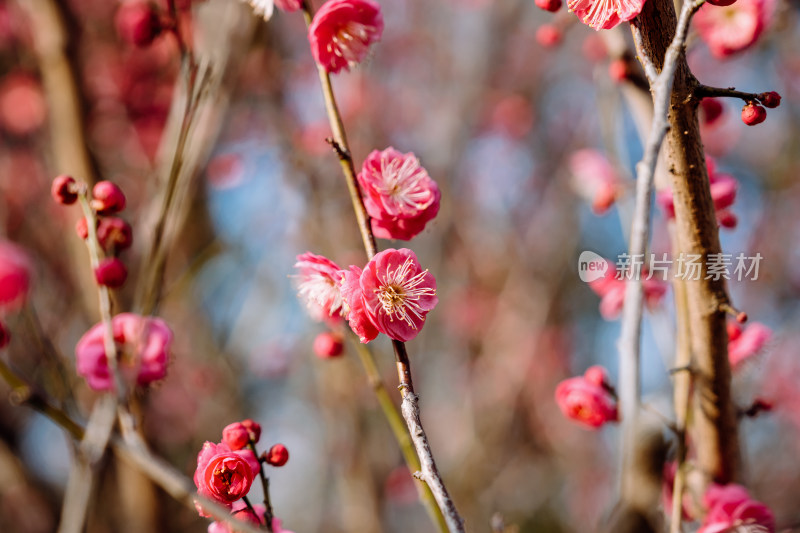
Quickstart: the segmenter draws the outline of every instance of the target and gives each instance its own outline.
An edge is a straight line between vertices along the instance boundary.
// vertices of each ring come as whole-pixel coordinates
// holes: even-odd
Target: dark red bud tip
[[[98,214],[112,214],[120,211],[124,209],[126,204],[126,199],[121,189],[116,185],[108,181],[101,181],[94,185],[92,192],[93,198],[91,205]]]
[[[739,323],[744,323],[748,320],[748,316],[747,313],[742,311],[738,313],[736,317],[736,321]]]
[[[97,234],[98,240],[103,248],[108,252],[119,251],[129,248],[132,244],[133,239],[131,226],[122,219],[115,217],[104,217],[100,219],[97,229]]]
[[[722,7],[728,6],[733,4],[737,1],[735,0],[707,0],[707,4],[708,3],[715,6]]]
[[[155,7],[148,2],[140,1],[131,1],[122,4],[116,14],[115,23],[118,33],[123,40],[138,47],[145,47],[151,44],[164,28]]]
[[[75,181],[71,176],[65,175],[58,175],[53,181],[51,188],[51,194],[55,201],[63,205],[69,205],[74,203],[77,199],[77,185]]]
[[[107,258],[102,260],[94,271],[97,283],[112,288],[119,288],[125,283],[128,274],[127,269],[122,261],[117,258]]]
[[[0,349],[5,348],[9,343],[11,338],[10,334],[4,324],[0,321]]]
[[[287,449],[284,445],[280,444],[274,444],[266,454],[266,462],[273,466],[278,467],[285,465],[289,458],[289,453]]]
[[[705,98],[700,101],[701,118],[704,125],[709,126],[717,122],[717,120],[724,114],[724,107],[718,99],[714,98]]]
[[[742,120],[746,125],[753,126],[762,123],[766,119],[767,113],[765,108],[753,102],[749,102],[743,107],[742,114]]]
[[[541,9],[546,11],[553,12],[557,12],[562,6],[562,0],[535,0],[535,5]]]
[[[764,106],[768,108],[777,108],[781,102],[781,98],[780,94],[774,91],[770,91],[759,95],[759,99]]]

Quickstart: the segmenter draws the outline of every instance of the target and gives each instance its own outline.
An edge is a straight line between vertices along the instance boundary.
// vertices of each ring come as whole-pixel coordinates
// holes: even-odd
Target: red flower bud
[[[81,239],[86,240],[88,237],[88,223],[85,217],[81,217],[76,223],[75,229],[77,234]]]
[[[770,91],[762,94],[759,97],[759,99],[764,106],[768,108],[775,108],[779,106],[781,102],[781,98],[780,94],[774,91]]]
[[[9,343],[11,338],[9,333],[7,329],[4,324],[0,321],[0,349],[6,347]]]
[[[321,358],[330,358],[340,356],[343,352],[344,348],[342,336],[336,333],[330,332],[319,333],[314,341],[313,346],[314,353]]]
[[[767,113],[765,108],[751,101],[744,106],[742,112],[742,120],[746,125],[753,126],[762,123],[766,119]]]
[[[707,0],[707,3],[715,6],[722,7],[728,6],[733,4],[737,1],[735,0]]]
[[[249,438],[255,443],[259,441],[261,434],[261,426],[257,423],[250,419],[246,419],[240,422],[247,430],[249,434]]]
[[[287,449],[284,445],[280,444],[274,444],[267,453],[265,458],[267,463],[273,466],[278,467],[285,465],[289,458],[289,453]]]
[[[107,286],[111,288],[119,288],[125,283],[128,274],[127,269],[122,261],[117,258],[107,258],[100,261],[99,265],[94,270],[96,281],[101,285]]]
[[[241,422],[235,422],[225,427],[222,432],[222,442],[230,447],[231,450],[239,450],[246,447],[250,439],[249,433],[246,427]]]
[[[705,98],[700,101],[701,116],[703,124],[709,126],[715,123],[721,117],[724,112],[724,107],[718,99],[714,98]]]
[[[121,189],[116,185],[108,181],[102,181],[95,184],[92,191],[93,199],[91,203],[92,207],[96,210],[98,214],[112,214],[120,211],[124,209],[126,204],[126,199]]]
[[[561,41],[562,37],[562,33],[555,25],[544,24],[537,29],[535,36],[538,43],[544,47],[549,48],[557,46]]]
[[[104,217],[99,220],[97,231],[97,237],[102,247],[108,251],[121,251],[130,247],[133,239],[131,226],[122,219],[115,217]]]
[[[145,47],[151,44],[156,37],[160,34],[163,29],[157,12],[154,6],[146,2],[133,1],[123,3],[117,12],[115,19],[115,23],[117,31],[123,40],[138,47]]]
[[[68,205],[72,204],[77,200],[76,183],[74,179],[67,175],[60,175],[54,179],[51,188],[51,194],[55,201],[63,205]]]
[[[624,59],[620,58],[612,61],[609,65],[609,75],[611,79],[617,82],[622,82],[629,78],[630,72],[628,62]]]
[[[553,12],[557,12],[561,8],[562,4],[562,0],[535,0],[535,5],[540,8],[546,11]]]

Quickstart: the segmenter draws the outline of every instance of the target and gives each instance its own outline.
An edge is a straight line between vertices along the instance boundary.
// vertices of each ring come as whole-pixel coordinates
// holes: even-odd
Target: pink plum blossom
[[[253,452],[248,449],[234,451],[225,443],[216,444],[206,441],[197,457],[197,465],[194,477],[194,482],[198,489],[198,493],[228,506],[247,495],[259,466],[258,460]],[[201,515],[206,516],[204,511],[199,509]]]
[[[295,266],[299,273],[296,277],[298,284],[298,295],[305,304],[309,314],[315,321],[337,321],[342,311],[343,302],[340,288],[341,268],[335,263],[326,257],[307,252],[298,256]]]
[[[739,0],[732,5],[721,7],[708,4],[703,6],[694,17],[694,25],[703,41],[708,45],[711,52],[716,58],[724,58],[745,50],[754,45],[764,30],[773,13],[772,4],[769,0]]]
[[[144,385],[165,378],[170,348],[173,336],[170,329],[164,321],[158,318],[146,317],[131,313],[121,313],[112,318],[112,330],[117,349],[119,370],[124,378],[139,385]],[[112,390],[114,381],[109,368],[104,342],[104,323],[98,323],[82,336],[75,348],[77,372],[86,378],[88,384],[93,390]]]
[[[729,338],[728,347],[728,355],[731,368],[735,371],[740,369],[760,354],[765,346],[771,338],[772,333],[771,329],[764,325],[756,322],[750,323],[743,327],[737,323],[731,322],[728,325],[728,334]]]
[[[591,203],[593,211],[597,214],[602,214],[608,211],[624,188],[622,181],[613,167],[604,155],[597,150],[589,149],[584,149],[576,152],[570,157],[569,166],[573,178],[572,183],[573,189],[580,195],[585,198]]]
[[[592,429],[596,429],[608,422],[618,421],[618,413],[615,399],[607,382],[606,370],[599,366],[593,366],[588,369],[583,376],[574,377],[563,381],[557,386],[555,393],[555,399],[562,412],[566,417]]]
[[[328,0],[315,15],[309,29],[308,35],[312,53],[316,61],[329,73],[339,73],[342,69],[349,70],[365,58],[371,44],[380,40],[384,25],[380,5],[372,0]]]
[[[734,533],[738,532],[759,533],[775,533],[775,520],[772,511],[764,504],[755,500],[751,499],[746,489],[740,485],[730,484],[725,486],[711,485],[704,496],[704,505],[709,509],[697,533]]]
[[[0,239],[0,312],[18,311],[25,303],[30,288],[32,264],[28,254],[20,247],[8,241]]]
[[[247,507],[244,501],[240,500],[233,504],[231,511],[234,516],[238,519],[255,525],[262,526],[265,522],[266,507],[262,504],[253,504],[253,509],[255,513]],[[208,533],[234,533],[235,530],[223,522],[212,522],[208,528]],[[290,531],[282,528],[281,520],[277,518],[273,518],[272,523],[272,529],[273,533],[293,533]]]
[[[426,223],[435,217],[440,208],[440,192],[436,183],[429,176],[412,152],[403,154],[391,147],[384,150],[371,152],[364,162],[358,180],[364,195],[365,208],[370,216],[373,231],[376,237],[391,239],[410,240],[424,229]]]
[[[568,8],[576,14],[582,22],[596,30],[613,28],[622,22],[631,20],[641,12],[645,2],[644,0],[568,0]]]
[[[436,281],[428,271],[421,268],[413,251],[405,249],[388,249],[375,255],[360,274],[358,267],[352,267],[344,273],[342,287],[348,310],[348,319],[353,329],[365,343],[371,340],[380,332],[395,340],[406,342],[416,337],[424,324],[427,313],[434,308],[438,301],[436,294]],[[358,275],[358,284],[354,283]]]

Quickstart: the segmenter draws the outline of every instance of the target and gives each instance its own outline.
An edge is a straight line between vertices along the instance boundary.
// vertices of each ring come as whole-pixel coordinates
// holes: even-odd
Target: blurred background
[[[495,512],[523,532],[596,531],[611,512],[616,499],[618,428],[588,431],[562,417],[552,395],[558,382],[596,364],[604,364],[615,382],[619,322],[601,317],[598,296],[578,278],[577,257],[585,249],[615,260],[627,247],[633,168],[641,153],[640,127],[647,122],[647,94],[637,87],[628,25],[597,34],[563,9],[554,16],[526,0],[382,0],[386,32],[366,62],[333,80],[357,168],[370,151],[391,146],[416,155],[443,192],[441,213],[412,243],[379,241],[380,247],[411,247],[437,280],[439,304],[408,348],[425,426],[444,479],[470,531],[486,531]],[[321,359],[311,350],[314,337],[327,328],[306,316],[291,280],[296,255],[311,250],[345,266],[367,262],[337,159],[323,139],[331,134],[301,14],[278,12],[265,24],[245,4],[229,0],[198,1],[183,19],[197,57],[212,72],[186,151],[177,213],[172,219],[164,298],[159,312],[176,332],[168,378],[136,397],[148,441],[156,452],[191,477],[202,442],[219,440],[223,426],[248,416],[263,425],[262,445],[282,442],[291,451],[288,464],[270,471],[272,502],[285,527],[299,533],[434,531],[351,345],[341,358]],[[96,396],[74,372],[74,344],[98,318],[86,252],[72,229],[80,210],[55,205],[48,192],[52,177],[66,171],[83,180],[108,179],[120,184],[129,199],[125,217],[134,227],[134,248],[124,256],[132,275],[117,297],[118,310],[131,310],[157,210],[157,197],[172,161],[183,105],[179,48],[171,35],[160,35],[147,47],[132,47],[114,29],[119,3],[105,0],[1,0],[0,13],[0,235],[26,248],[35,265],[31,296],[24,310],[4,317],[14,339],[3,357],[83,420]],[[737,226],[720,234],[725,253],[763,256],[757,280],[730,283],[734,303],[774,332],[766,351],[735,378],[735,396],[744,409],[758,396],[774,402],[774,412],[742,421],[746,481],[755,497],[773,507],[780,527],[800,523],[796,497],[800,484],[800,369],[798,320],[800,316],[800,120],[800,35],[796,1],[770,4],[759,40],[747,50],[720,60],[696,34],[690,39],[689,62],[703,83],[755,92],[777,90],[784,101],[758,128],[741,124],[738,101],[724,101],[721,118],[703,123],[704,144],[720,170],[738,179]],[[28,409],[1,402],[0,407],[0,529],[22,533],[55,531],[73,446],[60,428]],[[88,521],[89,532],[204,531],[208,523],[113,457],[107,458]],[[649,408],[670,420],[674,320],[671,292],[645,315],[642,386]],[[598,150],[614,172],[616,203],[600,216],[592,209],[593,179],[575,171],[570,158],[580,149]],[[384,336],[370,343],[394,400],[399,400],[390,342]],[[652,250],[670,251],[666,217],[656,208]],[[75,87],[63,84],[51,54],[60,40]],[[623,77],[610,66],[622,58],[631,70]],[[544,24],[558,33],[558,43],[540,31]]]

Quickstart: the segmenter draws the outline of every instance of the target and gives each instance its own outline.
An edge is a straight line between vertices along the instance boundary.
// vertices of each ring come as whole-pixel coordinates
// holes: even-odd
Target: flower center
[[[332,314],[340,310],[343,302],[340,291],[336,284],[332,278],[319,273],[315,273],[308,276],[303,282],[298,285],[298,292],[307,304],[315,304],[324,308]]]
[[[413,329],[417,329],[414,319],[418,321],[424,321],[425,310],[420,306],[420,301],[423,296],[432,296],[436,294],[435,289],[428,287],[418,287],[423,282],[428,271],[423,271],[410,278],[409,273],[414,261],[409,256],[404,263],[392,272],[390,264],[387,268],[384,284],[375,289],[382,308],[389,317],[390,321],[394,321],[395,317],[405,322]]]
[[[349,21],[338,29],[334,34],[331,41],[327,46],[328,52],[345,59],[350,67],[355,66],[366,54],[369,44],[370,35],[374,32],[374,28],[354,21]]]
[[[380,195],[390,197],[401,211],[418,211],[426,208],[432,203],[433,198],[429,191],[421,185],[427,174],[420,169],[418,160],[414,157],[402,158],[394,158],[388,161],[382,158],[379,179],[376,188]]]

